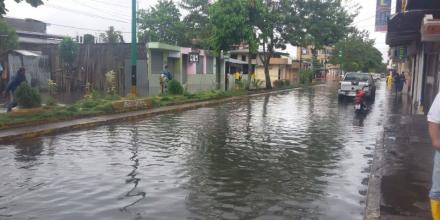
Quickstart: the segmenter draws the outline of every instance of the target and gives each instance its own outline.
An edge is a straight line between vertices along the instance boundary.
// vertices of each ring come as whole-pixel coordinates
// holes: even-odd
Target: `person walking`
[[[21,67],[16,74],[11,80],[8,84],[5,91],[3,93],[4,97],[5,96],[8,94],[10,94],[10,98],[11,97],[9,102],[7,105],[7,112],[9,112],[13,110],[11,109],[17,106],[17,103],[14,96],[15,91],[21,83],[26,81],[25,70],[25,68]]]
[[[387,77],[387,82],[386,80],[388,88],[392,88],[393,81],[393,77],[392,72],[390,72]]]
[[[436,151],[435,151],[433,172],[432,175],[432,186],[430,191],[429,196],[431,200],[431,206],[432,216],[434,220],[440,220],[440,92],[436,97],[430,109],[427,117],[429,129],[429,134],[431,139],[432,145]]]

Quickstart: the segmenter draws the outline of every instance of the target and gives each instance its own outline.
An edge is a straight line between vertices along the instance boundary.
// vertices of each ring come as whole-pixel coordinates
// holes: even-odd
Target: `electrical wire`
[[[85,12],[78,10],[67,8],[61,6],[49,4],[44,5],[47,7],[48,7],[64,11],[72,13],[79,14],[90,17],[97,18],[105,20],[109,20],[122,23],[127,23],[128,25],[129,21],[127,20],[123,20],[107,17],[94,14],[86,12]]]

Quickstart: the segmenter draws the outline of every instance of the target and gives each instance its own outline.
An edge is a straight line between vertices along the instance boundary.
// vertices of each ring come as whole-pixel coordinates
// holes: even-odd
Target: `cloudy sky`
[[[97,36],[110,26],[115,26],[116,29],[122,31],[126,40],[130,40],[130,18],[131,0],[53,0],[45,1],[45,5],[37,8],[33,8],[27,4],[18,4],[11,0],[6,0],[6,5],[9,13],[5,16],[19,18],[31,18],[43,21],[50,24],[48,28],[48,33],[75,36],[89,33]],[[346,0],[347,7],[353,7],[357,5],[361,7],[354,23],[359,29],[370,31],[370,36],[376,40],[376,46],[384,55],[385,60],[388,48],[385,43],[385,33],[374,33],[374,20],[376,0]],[[141,8],[147,8],[155,4],[159,0],[138,0],[138,6]],[[288,48],[294,50],[293,46]],[[295,55],[295,51],[290,52]]]

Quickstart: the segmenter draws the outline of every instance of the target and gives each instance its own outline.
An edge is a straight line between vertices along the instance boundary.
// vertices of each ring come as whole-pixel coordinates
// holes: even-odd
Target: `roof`
[[[24,56],[33,57],[38,57],[42,54],[38,54],[38,53],[34,51],[22,50],[13,50],[13,52],[17,53]]]
[[[59,39],[43,39],[28,37],[19,37],[18,42],[21,43],[41,44],[60,44],[61,40]]]
[[[178,46],[170,45],[165,43],[157,42],[149,42],[151,43],[147,43],[147,48],[150,49],[160,49],[164,50],[175,51],[180,52],[181,50],[182,49]]]
[[[32,19],[22,19],[6,17],[4,19],[8,25],[12,26],[13,27],[18,31],[38,32],[39,33],[46,33],[46,28],[47,24],[41,21],[36,20]]]
[[[386,43],[391,46],[397,46],[409,44],[413,41],[420,41],[421,36],[420,32],[423,19],[426,14],[433,14],[435,19],[436,18],[440,17],[440,10],[410,10],[412,11],[403,12],[396,14],[392,16],[388,23],[388,30],[386,38]]]

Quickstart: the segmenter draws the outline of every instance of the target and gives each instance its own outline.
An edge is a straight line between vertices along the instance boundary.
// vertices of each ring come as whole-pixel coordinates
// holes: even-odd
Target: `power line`
[[[78,10],[67,8],[60,6],[56,5],[46,4],[45,6],[56,9],[66,11],[72,13],[80,14],[82,15],[105,20],[110,20],[122,23],[129,23],[128,21],[124,20],[123,20],[112,18],[107,17],[94,14],[86,12],[85,12]]]
[[[57,26],[67,28],[79,30],[93,31],[100,32],[104,32],[108,30],[99,29],[96,29],[86,28],[74,26],[65,25],[50,23],[46,23],[45,21],[45,23],[53,26]],[[121,30],[121,33],[132,33],[130,32],[122,32]]]
[[[106,8],[107,11],[104,11],[102,5],[98,6],[94,6],[87,4],[84,2],[72,1],[75,3],[80,3],[78,4],[82,7],[85,7],[96,11],[98,8],[100,12],[102,12],[106,13],[110,15],[119,17],[121,19],[127,19],[129,17],[124,17],[128,15],[120,14],[120,13],[113,10],[109,10],[109,8]]]

